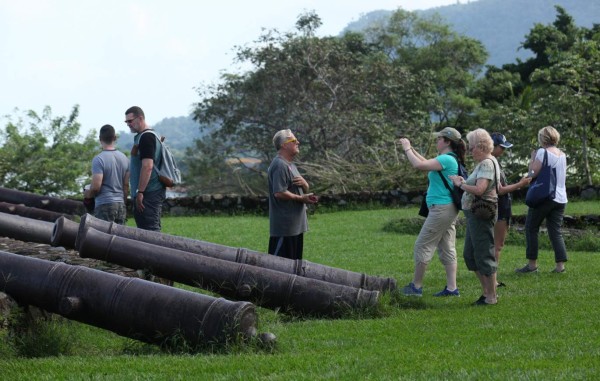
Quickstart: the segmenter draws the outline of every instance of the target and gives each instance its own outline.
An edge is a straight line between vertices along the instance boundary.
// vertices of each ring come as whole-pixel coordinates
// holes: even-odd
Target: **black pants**
[[[269,246],[268,253],[273,255],[291,259],[296,260],[302,259],[303,249],[303,234],[295,236],[275,237],[271,236],[269,242]]]
[[[565,244],[560,229],[562,225],[565,209],[565,204],[556,203],[552,200],[548,200],[541,205],[535,208],[529,208],[526,220],[526,258],[532,260],[537,260],[538,256],[538,236],[541,224],[545,218],[547,231],[555,256],[555,262],[567,262],[567,254]]]

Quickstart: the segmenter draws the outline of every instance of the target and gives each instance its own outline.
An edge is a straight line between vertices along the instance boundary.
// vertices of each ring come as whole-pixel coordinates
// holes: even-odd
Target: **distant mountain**
[[[600,1],[596,0],[486,0],[471,1],[463,0],[454,5],[431,8],[423,11],[417,11],[418,15],[427,16],[437,13],[459,33],[481,41],[490,54],[487,64],[500,67],[504,64],[515,62],[517,58],[524,59],[532,56],[531,52],[519,48],[527,35],[536,23],[545,24],[552,23],[556,17],[555,4],[563,7],[574,19],[578,26],[591,28],[594,23],[600,24]],[[349,24],[342,33],[349,31],[362,31],[373,22],[388,19],[393,11],[377,10],[366,14],[356,21]]]
[[[176,156],[182,156],[186,148],[190,146],[204,134],[200,132],[200,125],[193,120],[191,116],[186,117],[183,116],[179,117],[173,117],[165,118],[159,122],[151,126],[155,130],[161,135],[165,137],[165,143],[169,146]],[[129,151],[133,142],[134,135],[127,131],[118,131],[117,145],[121,151]]]
[[[536,23],[547,24],[552,23],[556,17],[555,5],[560,5],[574,18],[577,25],[590,28],[595,23],[600,23],[600,0],[480,0],[476,1],[458,0],[457,4],[433,8],[416,12],[425,17],[437,12],[457,32],[481,41],[487,49],[490,55],[487,63],[496,66],[515,62],[517,58],[525,59],[531,56],[531,52],[519,48],[525,37]],[[203,136],[199,124],[187,116],[165,118],[153,126],[160,134],[166,137],[166,142],[172,149],[176,156],[183,156],[186,147],[192,146],[195,140]],[[388,19],[393,11],[375,10],[362,16],[356,21],[349,23],[342,33],[349,31],[362,31],[375,22]],[[133,136],[129,131],[121,131],[117,144],[121,151],[130,151]]]

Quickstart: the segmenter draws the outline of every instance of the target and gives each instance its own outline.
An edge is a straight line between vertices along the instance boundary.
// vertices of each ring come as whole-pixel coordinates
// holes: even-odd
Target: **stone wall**
[[[268,198],[264,196],[245,196],[234,194],[214,194],[191,197],[170,198],[165,201],[164,208],[164,213],[172,216],[193,215],[228,214],[249,213],[268,214]],[[319,203],[316,208],[323,207],[335,209],[345,209],[367,204],[387,206],[419,205],[422,199],[423,191],[390,190],[373,192],[367,191],[338,194],[328,193],[320,195]],[[584,189],[578,188],[572,188],[568,189],[569,196],[587,200],[600,198],[600,187],[589,187]],[[526,189],[524,189],[513,193],[513,198],[517,200],[525,199]]]

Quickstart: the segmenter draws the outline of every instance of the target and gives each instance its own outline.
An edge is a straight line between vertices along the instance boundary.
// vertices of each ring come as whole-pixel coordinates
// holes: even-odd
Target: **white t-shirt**
[[[548,151],[548,165],[552,168],[556,168],[556,178],[557,182],[554,201],[563,204],[567,203],[566,180],[566,167],[567,169],[566,155],[563,153],[558,156],[552,152]],[[545,148],[541,148],[537,150],[536,159],[543,163],[544,157]]]

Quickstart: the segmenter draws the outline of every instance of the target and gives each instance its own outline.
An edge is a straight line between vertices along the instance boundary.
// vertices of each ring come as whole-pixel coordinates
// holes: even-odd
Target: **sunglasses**
[[[126,124],[130,124],[131,123],[140,116],[137,116],[131,119],[127,119],[124,121]]]
[[[285,140],[283,144],[286,144],[291,142],[295,143],[299,143],[298,142],[297,138],[290,138],[286,140],[286,142]]]

